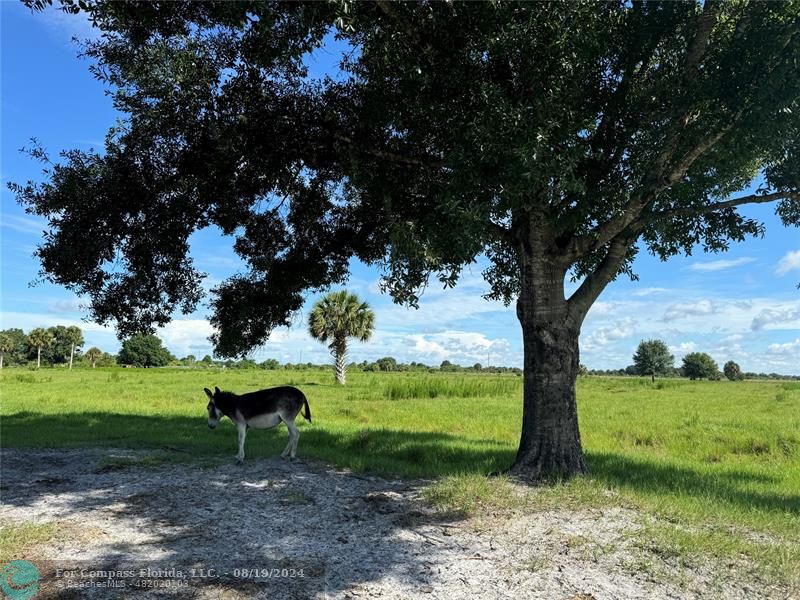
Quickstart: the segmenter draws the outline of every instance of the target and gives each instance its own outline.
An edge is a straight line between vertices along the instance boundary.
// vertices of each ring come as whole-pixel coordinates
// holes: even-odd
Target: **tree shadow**
[[[711,503],[721,502],[748,509],[759,509],[800,515],[800,494],[763,492],[742,488],[749,483],[767,484],[776,483],[778,478],[767,475],[716,464],[708,473],[677,465],[652,461],[645,458],[639,459],[617,453],[587,452],[589,476],[607,485],[655,496],[668,494],[689,496],[706,500]]]
[[[300,456],[314,458],[358,471],[365,471],[388,476],[425,477],[463,473],[487,473],[503,469],[512,461],[515,453],[506,445],[490,439],[468,439],[448,433],[406,431],[365,426],[361,429],[329,431],[298,418],[301,435],[298,450]],[[165,449],[175,454],[173,460],[229,459],[236,451],[236,430],[226,418],[215,432],[208,430],[204,413],[195,417],[114,414],[99,412],[87,413],[43,414],[26,411],[3,416],[3,445],[7,447],[86,447],[152,449]],[[278,455],[287,443],[287,432],[283,424],[269,431],[250,430],[245,447],[247,458],[266,458]]]
[[[386,576],[399,580],[411,594],[422,586],[436,586],[436,576],[428,566],[440,552],[448,552],[445,562],[461,549],[440,532],[430,535],[439,525],[454,525],[459,515],[437,513],[417,499],[421,482],[366,476],[335,470],[318,461],[304,460],[289,463],[278,458],[248,460],[244,465],[203,463],[163,463],[145,468],[135,461],[151,455],[147,452],[115,449],[7,450],[3,450],[3,518],[15,522],[42,520],[70,524],[70,531],[85,542],[69,543],[60,556],[40,561],[41,555],[14,557],[33,561],[42,572],[45,597],[69,597],[69,590],[57,591],[57,571],[130,571],[139,574],[142,569],[178,570],[189,585],[168,590],[170,597],[197,597],[198,587],[220,597],[261,597],[304,598],[369,587]],[[153,576],[124,576],[130,588],[135,580],[152,582]],[[129,465],[106,469],[108,459],[131,461]],[[84,582],[93,579],[79,574],[73,579]]]

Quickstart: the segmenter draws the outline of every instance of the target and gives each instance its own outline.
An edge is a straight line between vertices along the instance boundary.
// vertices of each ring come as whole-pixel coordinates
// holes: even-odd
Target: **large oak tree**
[[[774,202],[785,225],[800,225],[800,76],[800,4],[796,2],[652,2],[648,1],[487,3],[427,2],[122,2],[61,0],[66,10],[86,12],[105,35],[84,49],[125,118],[109,132],[103,155],[72,150],[48,167],[46,181],[15,187],[22,204],[50,220],[50,230],[38,252],[47,277],[90,298],[94,320],[115,321],[122,336],[166,323],[177,309],[192,310],[201,298],[201,279],[188,254],[191,233],[214,224],[230,235],[247,269],[216,287],[211,301],[217,353],[238,356],[261,344],[302,305],[305,292],[344,282],[352,257],[383,268],[385,289],[396,301],[413,305],[431,277],[452,286],[463,267],[483,255],[492,297],[515,303],[524,341],[524,411],[520,447],[512,471],[530,477],[584,471],[575,400],[579,329],[588,311],[610,280],[630,272],[635,253],[644,248],[664,259],[700,245],[708,251],[724,251],[731,241],[762,234],[762,225],[736,211],[741,204]],[[307,55],[324,45],[342,50],[339,72],[323,78],[309,77]],[[579,280],[577,291],[565,298],[565,278]],[[49,0],[26,0],[41,9]]]

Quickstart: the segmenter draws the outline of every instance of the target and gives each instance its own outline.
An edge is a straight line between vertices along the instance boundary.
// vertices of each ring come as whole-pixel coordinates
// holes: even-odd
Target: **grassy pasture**
[[[485,480],[485,474],[503,470],[513,461],[521,423],[521,379],[513,375],[377,373],[349,373],[347,387],[336,386],[328,372],[312,371],[121,369],[74,370],[48,369],[35,372],[5,368],[0,376],[2,447],[124,447],[162,450],[164,460],[232,461],[236,443],[235,429],[228,422],[213,432],[206,427],[204,386],[242,392],[278,384],[298,385],[308,396],[314,423],[301,422],[300,455],[314,457],[354,470],[401,476],[440,478],[430,491],[431,499],[452,509],[475,510],[503,485]],[[703,382],[617,378],[585,378],[578,382],[579,414],[590,474],[537,492],[535,502],[558,506],[629,505],[663,518],[672,525],[644,532],[665,553],[747,557],[787,578],[800,570],[800,381]],[[249,458],[277,455],[287,441],[284,427],[269,432],[255,431],[249,436],[246,451]]]

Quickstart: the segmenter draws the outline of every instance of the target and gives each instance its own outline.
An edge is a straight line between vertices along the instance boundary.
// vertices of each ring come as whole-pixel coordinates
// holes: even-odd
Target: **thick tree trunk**
[[[560,322],[548,322],[533,320],[522,323],[524,347],[524,391],[522,432],[518,453],[511,472],[532,479],[554,476],[567,476],[584,472],[586,467],[582,451],[578,422],[576,396],[576,380],[579,366],[578,331]]]
[[[41,368],[40,367],[41,357],[41,347],[38,347],[37,350],[37,369]]]
[[[572,475],[586,471],[578,424],[576,396],[576,382],[579,366],[578,341],[581,323],[570,312],[564,293],[565,266],[555,258],[550,257],[533,236],[521,246],[521,290],[517,305],[517,313],[522,327],[524,348],[524,389],[522,430],[519,449],[511,473],[527,479],[537,479]]]
[[[75,345],[73,343],[71,346],[71,351],[69,365],[69,370],[72,370],[73,365],[73,361]]]
[[[4,368],[3,367],[4,355],[4,353],[0,353],[0,369]]]

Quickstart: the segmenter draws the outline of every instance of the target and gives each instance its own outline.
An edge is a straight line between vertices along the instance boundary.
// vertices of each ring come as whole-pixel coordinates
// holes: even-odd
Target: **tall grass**
[[[497,377],[483,376],[441,376],[418,376],[392,380],[384,387],[383,392],[384,397],[390,400],[437,398],[516,397],[521,393],[521,378],[514,376]]]

